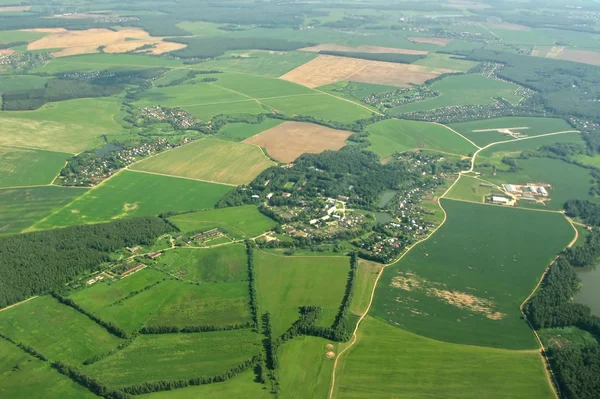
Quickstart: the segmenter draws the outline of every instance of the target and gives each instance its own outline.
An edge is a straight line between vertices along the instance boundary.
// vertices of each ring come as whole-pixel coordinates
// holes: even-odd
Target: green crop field
[[[544,367],[538,351],[514,351],[448,343],[428,339],[389,325],[368,316],[358,333],[358,342],[340,360],[336,374],[336,387],[333,398],[442,398],[464,399],[495,398],[554,398],[553,394],[544,374]]]
[[[574,236],[573,230],[562,214],[540,212],[447,200],[442,200],[442,205],[447,213],[447,221],[430,239],[417,246],[397,264],[386,268],[378,285],[372,310],[372,315],[391,324],[425,336],[449,342],[514,349],[536,349],[536,342],[528,326],[521,318],[519,307],[536,285],[545,268]]]
[[[253,370],[249,370],[225,382],[189,387],[172,391],[157,392],[145,395],[138,396],[144,399],[196,399],[200,398],[221,399],[241,398],[243,397],[255,399],[265,399],[272,398],[272,396],[263,384],[257,383],[255,374]]]
[[[88,189],[47,186],[49,187],[38,187],[7,189],[0,189],[0,234],[9,234],[18,233],[28,228],[49,215],[53,212],[63,207],[88,191]]]
[[[447,54],[433,53],[429,53],[426,58],[418,60],[413,64],[427,66],[435,68],[442,68],[456,70],[454,71],[466,72],[470,69],[478,65],[478,63],[473,61],[462,59],[458,57]]]
[[[580,133],[566,133],[565,134],[537,137],[533,139],[520,140],[494,145],[480,152],[477,157],[477,162],[478,164],[485,161],[492,161],[496,163],[500,162],[503,157],[509,155],[514,156],[518,156],[522,150],[536,150],[542,146],[546,145],[550,145],[558,143],[569,143],[578,144],[583,146],[585,143]]]
[[[208,104],[222,104],[231,102],[248,101],[248,97],[241,94],[230,91],[216,85],[208,83],[197,83],[195,84],[187,84],[165,87],[153,88],[144,92],[139,100],[135,102],[136,107],[149,107],[157,105],[168,107],[186,107]]]
[[[9,75],[7,76],[3,76],[0,82],[0,94],[12,91],[34,89],[43,88],[49,79],[45,77],[38,76],[32,75]]]
[[[229,184],[244,184],[250,182],[265,169],[275,164],[267,158],[259,147],[243,143],[230,142],[211,138],[206,138],[162,153],[132,165],[130,169],[141,171]]]
[[[110,305],[114,302],[125,298],[132,292],[140,290],[165,278],[165,274],[149,268],[145,268],[126,277],[115,281],[105,279],[89,287],[83,288],[72,293],[69,297],[85,309],[94,312],[96,312]]]
[[[476,132],[476,130],[502,129],[524,127],[528,129],[517,129],[513,131],[529,136],[535,136],[543,134],[574,130],[567,122],[562,119],[552,118],[513,117],[505,117],[469,122],[450,124],[449,126],[473,141],[478,145],[484,146],[493,142],[511,140],[512,136],[496,131]]]
[[[44,37],[47,33],[25,31],[15,30],[10,30],[6,31],[0,31],[0,44],[6,44],[25,41],[27,42],[31,42]],[[8,4],[14,4],[12,1]]]
[[[224,331],[187,334],[171,334],[143,335],[139,337],[127,348],[94,364],[81,368],[85,373],[92,375],[104,382],[118,388],[148,381],[171,380],[216,375],[226,371],[260,353],[261,348],[259,335],[250,330]]]
[[[216,135],[217,138],[234,141],[242,141],[259,133],[277,126],[283,122],[282,120],[266,118],[262,122],[257,124],[241,123],[234,123],[228,124],[221,128]]]
[[[279,347],[278,356],[280,366],[278,376],[281,391],[279,395],[282,398],[326,398],[330,387],[334,359],[326,359],[325,354],[330,351],[325,345],[332,343],[320,337],[302,336],[287,342]],[[338,351],[334,348],[334,353]]]
[[[94,99],[80,99],[47,104],[38,110],[32,111],[5,111],[0,114],[0,129],[3,133],[0,137],[0,145],[9,145],[44,149],[62,152],[75,153],[98,146],[103,142],[101,135],[121,131],[121,127],[115,122],[115,117],[119,110],[120,104],[116,98],[96,98]]]
[[[118,68],[139,69],[143,69],[159,67],[178,68],[184,67],[182,62],[161,57],[151,57],[143,55],[125,54],[90,54],[56,58],[49,61],[32,70],[35,73],[40,73],[55,74],[72,71],[86,72]]]
[[[233,244],[210,249],[196,248],[182,248],[166,252],[158,261],[156,267],[185,281],[207,283],[237,281],[244,281],[248,279],[248,275],[246,250],[243,244]]]
[[[64,361],[71,364],[78,364],[87,359],[115,348],[122,340],[110,334],[106,330],[84,315],[70,307],[60,303],[52,297],[44,296],[32,300],[0,313],[0,332],[8,336],[14,340],[33,347],[50,359]]]
[[[98,398],[93,393],[52,369],[50,365],[34,358],[7,341],[0,339],[0,397],[7,398],[54,398],[77,399]]]
[[[10,187],[40,185],[50,184],[64,166],[66,162],[71,156],[70,154],[10,147],[0,147],[0,187]]]
[[[402,152],[414,149],[429,149],[465,155],[473,153],[476,149],[473,145],[456,134],[442,126],[429,123],[395,119],[391,119],[375,123],[367,128],[369,135],[368,139],[371,144],[368,149],[376,153],[381,157],[385,158],[390,156],[397,152]]]
[[[216,228],[237,239],[249,237],[255,237],[273,228],[276,224],[276,222],[259,212],[256,206],[250,205],[236,207],[215,209],[202,211],[174,216],[170,220],[183,231],[187,232],[194,231],[204,231]]]
[[[270,108],[261,104],[255,100],[246,98],[245,99],[232,102],[207,104],[191,106],[185,106],[184,108],[193,115],[203,120],[207,121],[218,115],[255,115],[270,112]]]
[[[330,327],[334,320],[343,298],[349,267],[349,257],[287,257],[255,251],[255,269],[257,285],[259,307],[262,312],[269,311],[272,316],[274,334],[279,335],[289,328],[299,317],[298,307],[308,305],[322,306],[323,310],[317,324]]]
[[[250,76],[246,74],[226,73],[213,76],[218,80],[210,84],[212,85],[236,92],[238,92],[247,97],[259,99],[275,97],[282,97],[309,94],[316,94],[313,90],[297,84],[283,80],[258,76]],[[201,74],[196,80],[204,79]]]
[[[458,182],[451,189],[446,196],[447,198],[461,200],[483,203],[485,196],[490,194],[495,191],[497,192],[501,189],[496,188],[485,182],[479,179],[465,175],[461,175]]]
[[[484,179],[486,179],[497,184],[504,183],[509,183],[524,184],[533,182],[550,184],[549,195],[551,199],[547,204],[546,208],[554,210],[562,210],[565,202],[571,199],[585,199],[594,201],[598,201],[589,191],[591,184],[591,175],[589,170],[583,168],[573,164],[564,162],[560,160],[548,158],[531,158],[527,159],[518,159],[517,163],[520,169],[515,172],[503,171],[508,169],[506,166],[499,168],[495,176],[489,173],[489,168],[477,168],[485,173]],[[520,201],[518,205],[525,206],[538,206],[527,201]]]
[[[349,123],[357,120],[371,117],[371,112],[361,106],[334,97],[325,93],[320,95],[312,95],[280,98],[261,100],[261,102],[278,111],[290,115],[310,116],[327,121],[336,121],[344,123]]]
[[[354,287],[354,291],[350,309],[352,313],[359,316],[363,314],[369,305],[374,284],[377,277],[383,266],[381,264],[364,260],[359,260],[356,279]]]
[[[84,195],[56,212],[34,227],[39,228],[49,228],[59,226],[67,226],[82,223],[91,223],[107,221],[119,218],[138,216],[157,215],[163,212],[174,211],[184,211],[192,209],[203,209],[213,207],[216,202],[232,188],[217,184],[129,171],[123,171],[95,188],[87,191]]]
[[[91,300],[89,310],[106,320],[111,321],[130,333],[144,326],[174,326],[183,327],[191,325],[227,325],[247,322],[250,318],[249,304],[248,282],[208,283],[198,285],[170,279],[114,305]],[[84,290],[80,295],[86,295]]]
[[[486,104],[491,104],[494,102],[493,97],[500,97],[504,98],[512,103],[517,103],[521,98],[514,93],[518,86],[516,84],[486,78],[478,75],[459,75],[457,76],[450,76],[443,79],[432,84],[431,88],[440,92],[440,96],[413,103],[407,104],[393,109],[392,113],[395,114],[419,111],[424,111],[451,106]]]

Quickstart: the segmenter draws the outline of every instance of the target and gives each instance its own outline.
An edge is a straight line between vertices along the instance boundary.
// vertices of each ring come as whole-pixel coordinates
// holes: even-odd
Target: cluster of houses
[[[147,120],[155,122],[164,122],[169,123],[176,129],[181,129],[186,130],[193,129],[199,126],[205,126],[204,122],[190,114],[190,113],[179,107],[170,108],[162,107],[157,105],[157,106],[142,108],[140,109],[141,117]]]
[[[428,98],[436,97],[440,95],[439,91],[432,90],[424,86],[416,86],[413,88],[399,89],[391,92],[381,93],[375,93],[365,97],[361,101],[367,104],[379,107],[380,109],[385,108],[392,108],[407,104],[424,100]]]

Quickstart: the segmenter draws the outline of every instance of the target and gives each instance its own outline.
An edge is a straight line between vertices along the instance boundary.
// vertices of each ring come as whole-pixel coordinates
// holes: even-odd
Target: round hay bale
[[[335,358],[336,354],[332,351],[330,351],[326,353],[325,356],[327,359],[331,359]]]
[[[329,351],[333,350],[334,349],[334,345],[332,344],[329,344],[325,345],[325,348]]]

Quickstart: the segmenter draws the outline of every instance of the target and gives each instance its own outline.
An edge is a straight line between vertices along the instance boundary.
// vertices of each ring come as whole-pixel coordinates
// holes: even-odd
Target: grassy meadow
[[[205,283],[210,283],[236,281],[244,281],[248,279],[247,259],[245,246],[241,244],[233,244],[209,249],[197,248],[182,248],[166,252],[158,261],[156,267],[185,281]]]
[[[21,232],[63,207],[88,191],[87,189],[77,188],[70,188],[51,186],[46,187],[12,188],[0,189],[0,234],[12,234]]]
[[[476,178],[464,175],[461,175],[458,182],[451,189],[446,196],[446,198],[453,199],[477,202],[482,203],[484,202],[484,197],[495,191],[498,192],[501,190],[490,186],[490,184]]]
[[[487,161],[495,163],[499,163],[504,156],[518,156],[522,151],[529,150],[536,150],[542,146],[546,145],[550,145],[558,143],[570,143],[584,146],[585,142],[582,138],[581,134],[575,133],[565,133],[565,134],[537,137],[532,139],[512,141],[491,146],[480,152],[477,157],[477,164]]]
[[[573,237],[573,230],[562,214],[541,212],[487,205],[481,205],[444,199],[441,203],[447,213],[447,221],[432,237],[417,246],[399,262],[385,269],[377,288],[371,315],[390,324],[430,338],[456,343],[512,349],[535,349],[536,342],[528,326],[521,318],[519,307],[536,285],[545,268]]]
[[[400,106],[390,111],[394,114],[431,110],[444,107],[466,105],[480,105],[491,104],[494,102],[493,97],[502,97],[514,104],[516,104],[521,98],[514,93],[518,85],[497,80],[489,79],[479,75],[457,75],[447,77],[432,84],[431,88],[440,92],[440,96],[413,103]]]
[[[33,347],[50,359],[63,361],[69,364],[77,365],[87,359],[112,350],[123,341],[107,332],[104,328],[100,326],[86,316],[72,308],[62,304],[52,297],[44,296],[32,300],[0,313],[0,332],[10,337],[14,340]]]
[[[259,212],[256,206],[252,205],[245,205],[236,207],[213,209],[196,212],[177,215],[168,219],[184,232],[199,231],[205,231],[216,228],[236,239],[240,239],[250,237],[255,237],[273,228],[276,224],[276,222]]]
[[[257,124],[241,123],[233,123],[223,126],[215,136],[216,137],[225,140],[238,141],[242,141],[248,138],[279,125],[284,122],[281,120],[266,118],[262,122]]]
[[[0,114],[0,129],[3,133],[0,137],[0,145],[27,147],[69,153],[76,153],[99,146],[103,143],[102,135],[121,131],[122,127],[116,122],[115,117],[119,113],[120,103],[117,98],[109,97],[105,98],[79,99],[46,104],[38,110],[30,111],[5,111]]]
[[[125,170],[121,172],[54,213],[36,225],[35,228],[48,228],[86,223],[97,223],[127,217],[157,215],[163,212],[211,208],[224,195],[229,191],[232,187],[210,183],[129,171]]]
[[[269,311],[271,315],[274,334],[279,335],[286,331],[299,317],[298,307],[308,305],[317,305],[323,308],[317,324],[329,327],[333,322],[341,303],[344,294],[349,268],[349,257],[290,257],[270,254],[262,251],[256,251],[254,260],[257,285],[259,309],[263,312]]]
[[[228,73],[224,73],[213,76],[218,80],[209,84],[233,92],[237,92],[244,96],[255,99],[263,99],[275,97],[281,97],[316,94],[314,90],[308,88],[288,81],[258,76],[251,76],[244,74]],[[197,80],[203,79],[203,75],[200,75]]]
[[[426,149],[435,150],[465,155],[473,153],[476,149],[473,145],[451,131],[442,126],[429,123],[396,119],[390,119],[375,123],[367,127],[367,131],[369,135],[368,139],[370,143],[368,149],[376,153],[383,158],[389,157],[395,153],[400,152],[409,151],[415,149]]]
[[[259,335],[250,330],[224,331],[187,334],[164,334],[139,336],[131,345],[109,357],[91,365],[83,367],[82,371],[99,379],[109,385],[118,388],[148,381],[171,380],[215,375],[223,372],[258,354],[261,349],[260,339]]]
[[[499,129],[523,127],[527,127],[527,129],[518,129],[514,131],[530,136],[535,136],[550,133],[574,130],[564,119],[553,118],[521,117],[503,117],[462,123],[450,124],[449,126],[473,141],[480,146],[484,146],[493,142],[512,140],[511,136],[496,131],[482,132],[475,132],[475,130]]]
[[[430,398],[478,399],[483,398],[554,398],[553,394],[544,374],[544,367],[538,351],[514,351],[442,342],[423,337],[390,325],[371,317],[366,317],[358,333],[358,342],[339,360],[333,398]]]
[[[242,143],[237,143],[210,138],[206,138],[162,153],[132,165],[130,169],[135,170],[208,181],[236,185],[249,183],[259,174],[274,163],[267,158],[259,147]]]
[[[434,68],[441,68],[450,69],[461,72],[466,72],[470,69],[478,65],[478,62],[471,61],[454,56],[449,54],[433,53],[429,53],[426,58],[418,60],[413,64],[426,66]]]
[[[40,185],[50,184],[60,172],[71,155],[59,152],[41,151],[22,148],[6,147],[0,147],[0,188],[5,187],[10,187]]]
[[[14,398],[51,398],[78,399],[99,398],[97,396],[75,382],[53,370],[48,363],[43,362],[31,356],[7,341],[0,339],[0,396],[7,399]]]

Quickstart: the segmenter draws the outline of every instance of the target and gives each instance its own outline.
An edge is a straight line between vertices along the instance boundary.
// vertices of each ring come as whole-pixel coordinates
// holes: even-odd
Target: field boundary
[[[131,172],[142,173],[161,176],[166,177],[183,179],[196,181],[208,183],[224,185],[234,187],[238,187],[238,185],[228,183],[218,182],[214,181],[188,177],[178,176],[160,173],[145,171],[134,169],[130,169],[128,168],[124,170],[127,170]]]
[[[9,309],[17,306],[34,299],[38,297],[38,295],[34,296],[33,296],[24,300],[0,309],[0,312],[2,312]]]

